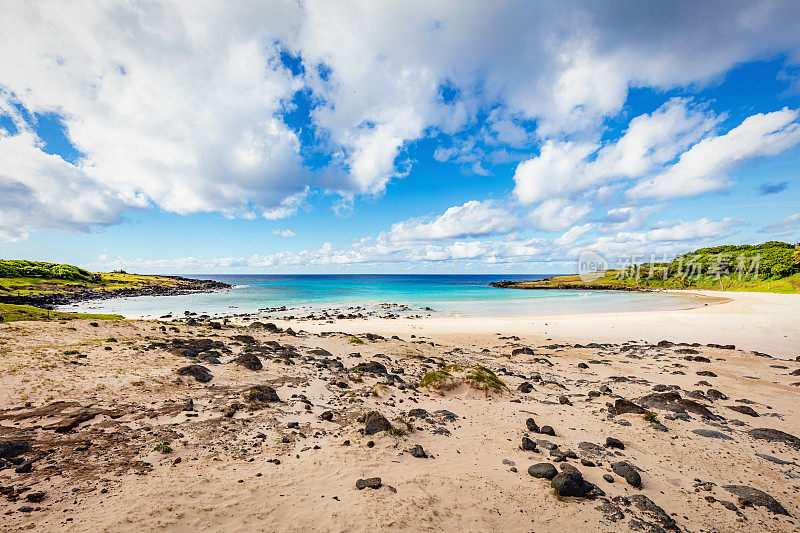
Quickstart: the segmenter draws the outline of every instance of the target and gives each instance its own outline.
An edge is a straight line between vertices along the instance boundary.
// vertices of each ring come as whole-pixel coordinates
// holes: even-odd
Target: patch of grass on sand
[[[467,370],[466,380],[470,385],[477,389],[482,390],[488,394],[490,392],[499,392],[508,388],[502,380],[491,370],[481,365],[477,365]]]
[[[418,386],[422,388],[429,388],[440,391],[451,390],[464,383],[473,388],[484,391],[487,395],[491,392],[500,392],[508,389],[504,382],[491,370],[481,365],[466,367],[456,364],[446,365],[445,369],[430,372],[423,376]]]
[[[0,322],[31,321],[70,320],[80,319],[103,320],[121,320],[125,318],[120,315],[110,314],[94,314],[72,313],[49,310],[31,306],[8,304],[4,304],[0,303]]]
[[[643,417],[645,421],[656,424],[659,423],[658,417],[656,413],[649,411],[648,411],[644,413]]]
[[[357,337],[353,336],[351,336],[348,341],[351,344],[357,345],[361,345],[365,344],[365,342]]]
[[[455,386],[452,374],[445,370],[438,370],[425,374],[419,382],[419,387],[424,388],[430,387],[439,390],[446,390],[449,388],[453,388],[449,385]]]

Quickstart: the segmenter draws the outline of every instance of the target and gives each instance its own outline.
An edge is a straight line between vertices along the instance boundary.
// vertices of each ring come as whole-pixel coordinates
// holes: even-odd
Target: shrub
[[[483,390],[487,395],[490,391],[494,392],[498,392],[508,388],[503,381],[491,370],[481,365],[476,365],[468,370],[466,378],[467,382],[472,386],[477,389]]]
[[[58,279],[72,281],[94,281],[94,276],[86,270],[73,265],[21,260],[0,260],[0,278],[25,277],[33,277],[47,279]]]

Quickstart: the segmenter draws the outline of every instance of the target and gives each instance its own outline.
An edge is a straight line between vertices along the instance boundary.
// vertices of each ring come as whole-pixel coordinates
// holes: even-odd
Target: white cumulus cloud
[[[411,219],[393,224],[389,232],[383,235],[389,241],[408,241],[454,239],[470,236],[483,236],[508,232],[517,227],[519,223],[516,217],[503,208],[490,201],[481,201],[472,200],[461,205],[448,208],[445,212],[429,220],[421,219]]]
[[[728,179],[727,173],[736,165],[751,158],[774,155],[784,151],[800,142],[800,125],[797,121],[798,110],[783,109],[775,112],[750,116],[739,125],[723,135],[706,138],[693,146],[681,155],[679,161],[654,177],[642,181],[629,191],[630,196],[637,198],[653,197],[663,199],[691,196],[721,189],[726,186]]]

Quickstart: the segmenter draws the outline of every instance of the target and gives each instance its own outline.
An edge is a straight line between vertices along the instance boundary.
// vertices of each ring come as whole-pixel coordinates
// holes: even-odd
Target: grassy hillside
[[[800,293],[800,246],[776,241],[771,241],[758,245],[729,245],[699,249],[679,256],[670,262],[638,265],[619,270],[607,270],[597,280],[585,281],[577,275],[558,276],[538,281],[498,284],[503,287],[527,289],[662,289],[695,289],[784,293]]]
[[[25,320],[30,321],[61,320],[86,319],[95,320],[119,320],[124,318],[120,315],[104,314],[92,314],[72,313],[53,311],[31,306],[6,304],[0,303],[0,323],[12,322]]]
[[[39,296],[57,293],[67,293],[85,289],[91,289],[108,292],[130,289],[139,289],[149,286],[181,287],[184,283],[177,279],[167,277],[130,274],[121,272],[107,273],[92,273],[72,265],[20,260],[0,260],[0,296]]]

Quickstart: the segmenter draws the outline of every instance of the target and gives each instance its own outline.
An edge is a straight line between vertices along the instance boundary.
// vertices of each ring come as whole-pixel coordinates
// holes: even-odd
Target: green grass
[[[452,374],[445,370],[438,370],[425,374],[419,382],[419,387],[424,388],[429,387],[440,388],[449,381],[452,381]]]
[[[660,279],[650,279],[642,278],[637,282],[636,278],[630,279],[617,279],[618,271],[606,271],[603,276],[597,280],[585,282],[577,275],[556,276],[542,281],[521,282],[511,286],[515,288],[531,289],[544,288],[554,288],[569,289],[570,287],[608,289],[678,289],[719,290],[739,292],[763,292],[792,294],[800,292],[800,273],[777,279],[763,280],[757,279],[739,280],[734,277],[722,277],[718,280],[703,278],[689,281],[676,278]]]
[[[488,394],[490,392],[497,392],[508,389],[505,384],[493,371],[481,365],[477,365],[467,370],[466,379],[469,384],[475,388],[482,390]]]
[[[159,451],[163,454],[167,454],[172,452],[172,448],[167,444],[157,444],[154,449],[155,451]]]
[[[57,293],[67,293],[85,289],[93,289],[106,292],[141,288],[152,285],[180,287],[184,282],[169,277],[131,274],[122,272],[102,273],[92,273],[75,266],[19,260],[0,260],[0,296],[38,296]]]
[[[800,293],[800,246],[778,241],[770,241],[755,245],[726,245],[700,249],[680,256],[668,262],[649,263],[638,266],[638,277],[634,268],[606,271],[596,280],[584,281],[577,275],[556,276],[545,280],[509,284],[511,288],[534,289],[560,288],[565,289],[690,289],[782,293]],[[755,257],[759,257],[757,274],[754,268]],[[741,268],[742,276],[737,272]]]
[[[82,319],[101,320],[121,320],[125,318],[120,315],[108,314],[94,314],[72,313],[53,311],[31,306],[7,304],[0,303],[0,322],[31,321],[68,320]]]
[[[76,281],[93,281],[94,277],[93,274],[86,270],[73,265],[23,260],[0,260],[0,278],[16,278],[20,277],[31,278],[43,278]]]
[[[644,413],[643,418],[645,421],[656,424],[660,423],[658,419],[658,417],[656,413],[649,411],[648,411]]]
[[[491,392],[500,392],[508,389],[505,383],[491,370],[481,365],[466,367],[456,364],[446,365],[445,369],[433,371],[424,375],[419,383],[419,388],[429,388],[441,391],[455,388],[464,382],[472,388],[484,391],[487,395]]]
[[[357,345],[361,345],[365,344],[365,341],[354,336],[351,336],[347,341],[351,344]]]

